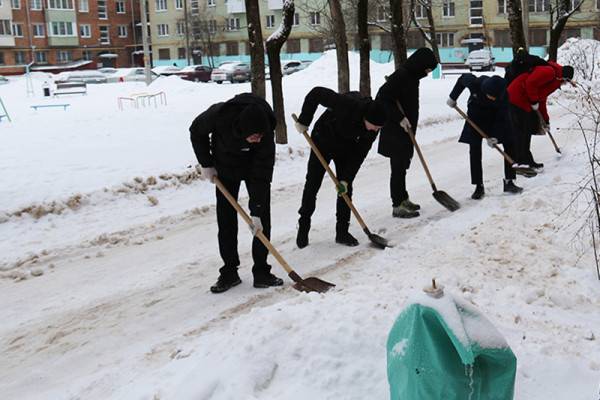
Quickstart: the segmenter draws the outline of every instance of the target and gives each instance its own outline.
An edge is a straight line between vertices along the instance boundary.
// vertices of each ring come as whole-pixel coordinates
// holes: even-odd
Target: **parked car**
[[[79,71],[65,72],[58,74],[54,81],[58,83],[63,82],[83,82],[87,84],[94,84],[107,83],[107,79],[106,75],[94,70],[83,70]]]
[[[181,72],[181,68],[174,66],[158,66],[152,69],[152,71],[158,75],[166,76],[175,75],[179,74]]]
[[[0,84],[7,84],[9,82],[7,78],[1,75],[0,76]]]
[[[145,81],[145,69],[140,67],[135,68],[121,68],[111,75],[107,77],[107,81],[110,83],[118,82]],[[159,75],[151,71],[151,76],[153,81],[159,77]]]
[[[196,82],[208,82],[211,78],[212,68],[208,66],[204,65],[194,65],[183,68],[178,75],[183,79]]]
[[[103,74],[107,74],[108,75],[116,73],[118,70],[117,68],[109,67],[102,67],[104,68],[99,68],[97,71]]]
[[[486,49],[481,49],[470,52],[465,62],[470,71],[495,71],[495,59],[492,55],[491,51]]]
[[[302,67],[302,61],[294,60],[282,60],[281,63],[282,71],[282,75],[289,75],[298,71],[305,68]],[[268,65],[265,69],[265,79],[270,79],[270,69]]]
[[[224,81],[230,81],[231,83],[249,81],[251,77],[250,72],[250,65],[239,61],[230,61],[228,62],[224,62],[219,65],[218,68],[214,69],[211,74],[211,80],[216,83],[220,84]]]

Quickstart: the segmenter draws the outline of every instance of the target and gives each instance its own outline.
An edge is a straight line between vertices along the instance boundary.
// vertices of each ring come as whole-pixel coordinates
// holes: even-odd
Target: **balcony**
[[[271,10],[282,10],[283,6],[283,0],[268,0],[268,8]]]
[[[246,12],[244,0],[228,0],[227,5],[227,12],[230,14],[240,13],[244,13]]]

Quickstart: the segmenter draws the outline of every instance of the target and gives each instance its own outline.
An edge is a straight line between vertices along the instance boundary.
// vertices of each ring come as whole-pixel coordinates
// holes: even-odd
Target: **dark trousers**
[[[301,222],[309,222],[312,215],[316,207],[316,199],[326,171],[315,154],[311,152],[308,162],[306,179],[302,197],[302,202],[299,211]],[[338,178],[342,176],[347,180],[348,186],[348,196],[352,199],[353,183],[356,173],[348,172],[349,165],[354,162],[349,158],[335,153],[328,146],[321,143],[313,136],[315,143],[325,159],[328,163],[333,160]],[[343,199],[344,198],[338,196],[336,204],[336,232],[347,232],[349,227],[351,211]]]
[[[405,200],[409,198],[406,188],[406,180],[407,164],[406,160],[401,157],[391,157],[390,160],[391,171],[390,180],[390,191],[393,207],[397,207]]]
[[[510,103],[509,108],[509,114],[511,125],[515,135],[514,154],[513,158],[517,163],[530,165],[534,162],[532,153],[530,149],[531,145],[531,135],[540,131],[540,124],[539,117],[535,111],[528,112]]]
[[[223,194],[216,187],[216,194],[217,200],[216,205],[218,229],[218,238],[220,255],[225,265],[219,270],[222,275],[233,274],[237,272],[237,268],[240,264],[238,252],[238,242],[237,238],[238,230],[238,220],[237,211],[229,203]],[[270,267],[267,263],[268,250],[260,241],[259,239],[255,237],[252,244],[252,255],[254,264],[252,271],[254,275],[270,274]],[[267,238],[270,238],[271,221],[270,220],[270,187],[269,189],[261,218],[261,222],[263,226],[263,232]],[[220,178],[221,182],[236,200],[238,199],[241,180],[236,180]]]
[[[483,185],[482,155],[482,140],[477,144],[469,144],[469,156],[470,162],[471,182],[474,185]],[[510,180],[517,178],[514,170],[508,162],[504,159],[504,167],[505,179]],[[512,158],[513,156],[513,147],[508,143],[504,143],[503,146],[506,153]]]

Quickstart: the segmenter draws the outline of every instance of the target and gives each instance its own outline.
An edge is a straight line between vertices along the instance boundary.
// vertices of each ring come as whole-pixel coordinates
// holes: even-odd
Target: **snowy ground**
[[[308,249],[298,250],[294,243],[296,220],[308,151],[301,137],[289,128],[290,144],[279,147],[273,192],[273,243],[301,276],[317,276],[338,285],[327,295],[300,294],[289,287],[263,291],[251,289],[251,262],[243,262],[240,274],[244,283],[223,295],[211,295],[207,289],[215,281],[220,261],[217,250],[213,186],[198,180],[189,166],[195,164],[187,129],[192,119],[207,106],[250,88],[245,85],[196,84],[169,78],[155,82],[149,91],[165,91],[169,105],[146,109],[118,111],[116,97],[149,90],[135,83],[90,86],[87,97],[69,96],[47,102],[72,104],[68,109],[30,110],[29,105],[46,102],[40,96],[41,79],[35,79],[38,98],[27,98],[22,80],[0,87],[0,93],[14,122],[1,121],[0,176],[0,325],[0,397],[10,399],[387,399],[385,348],[387,333],[408,299],[435,276],[452,293],[465,298],[483,311],[505,336],[519,360],[515,399],[597,399],[600,380],[599,314],[600,293],[591,254],[580,254],[573,239],[577,210],[562,214],[585,171],[582,139],[572,128],[575,119],[559,105],[551,107],[553,129],[565,154],[558,159],[546,137],[534,138],[534,155],[547,166],[542,176],[518,182],[527,190],[518,197],[502,195],[502,161],[491,149],[483,154],[487,196],[482,202],[471,201],[467,146],[455,142],[462,125],[456,114],[443,104],[455,80],[423,80],[419,138],[438,186],[463,203],[461,210],[451,214],[433,200],[430,187],[416,158],[408,178],[411,198],[424,206],[421,218],[405,221],[392,219],[388,191],[389,165],[373,150],[356,180],[355,200],[369,226],[397,245],[384,251],[370,247],[355,223],[352,231],[362,242],[358,248],[343,248],[333,244],[335,192],[324,181]],[[335,62],[331,56],[319,60],[309,69],[285,78],[287,113],[298,112],[303,97],[313,85],[335,86]],[[373,87],[376,91],[393,66],[373,64]],[[243,228],[240,232],[240,256],[248,261],[250,236]]]

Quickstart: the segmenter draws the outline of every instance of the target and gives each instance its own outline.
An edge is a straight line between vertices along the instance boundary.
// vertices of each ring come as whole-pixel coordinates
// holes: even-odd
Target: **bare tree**
[[[350,80],[348,54],[348,47],[346,33],[346,28],[340,0],[328,0],[330,13],[333,23],[333,32],[336,50],[338,73],[338,93],[347,93],[350,89]]]
[[[549,59],[556,62],[558,48],[561,35],[569,18],[578,10],[579,10],[584,0],[579,0],[571,10],[571,0],[555,0],[554,6],[550,7],[550,30],[549,55]]]
[[[259,4],[258,0],[245,0],[246,13],[248,24],[247,28],[248,34],[251,63],[251,83],[252,93],[265,99],[266,92],[265,83],[264,48],[260,16]]]
[[[360,83],[359,87],[360,93],[364,96],[370,96],[371,92],[370,81],[370,52],[371,48],[370,44],[368,28],[368,0],[359,0],[358,3],[357,24],[358,28],[359,50],[360,58]]]
[[[521,0],[507,0],[508,14],[508,18],[510,30],[513,51],[513,55],[516,55],[518,49],[522,47],[522,48],[527,49],[527,44],[524,32],[522,11],[521,4]]]
[[[437,41],[432,9],[432,0],[411,0],[411,17],[412,21],[421,34],[425,41],[425,42],[429,44],[438,62],[440,61],[439,49]],[[425,29],[418,21],[416,15],[416,11],[417,7],[420,7],[426,12],[428,23],[427,32]]]
[[[404,0],[390,0],[391,18],[391,29],[394,46],[393,45],[394,60],[396,69],[407,60],[407,49],[406,36],[409,24],[405,21],[404,12]]]
[[[207,58],[204,62],[213,67],[214,65],[214,43],[216,43],[215,38],[218,32],[218,28],[215,20],[211,18],[210,14],[204,13],[197,13],[189,12],[188,22],[189,21],[191,34],[189,40],[189,47],[192,53],[193,63],[198,63],[198,53]]]
[[[282,85],[282,71],[280,57],[280,52],[282,47],[292,30],[295,9],[294,0],[284,0],[282,11],[282,20],[279,27],[266,41],[267,52],[269,63],[270,74],[273,102],[273,106],[277,121],[276,134],[276,143],[281,144],[287,144],[287,128],[285,120],[285,114]]]

